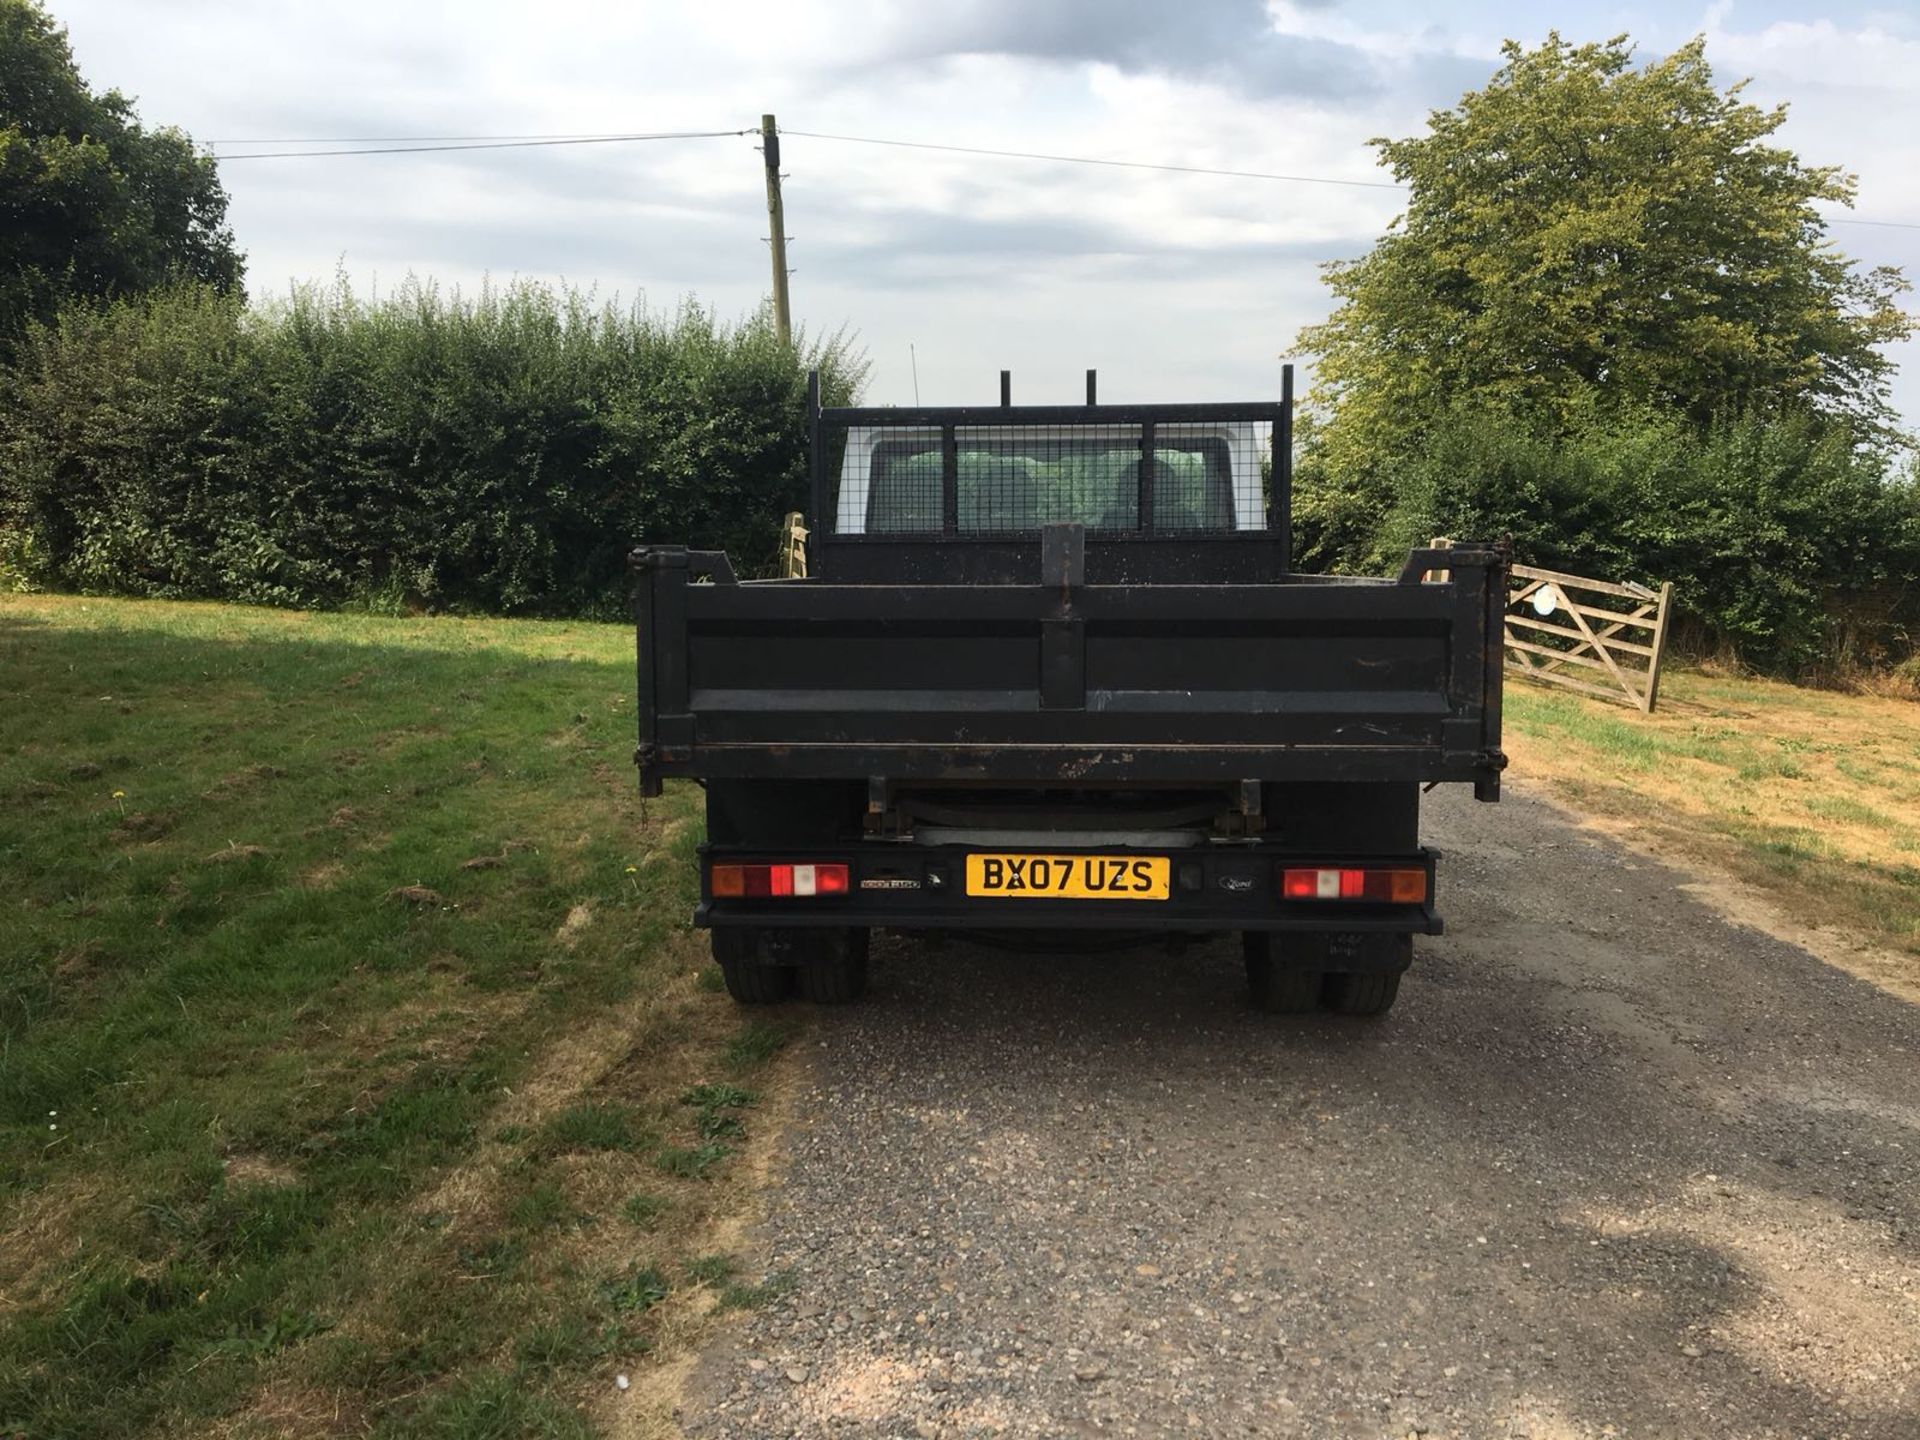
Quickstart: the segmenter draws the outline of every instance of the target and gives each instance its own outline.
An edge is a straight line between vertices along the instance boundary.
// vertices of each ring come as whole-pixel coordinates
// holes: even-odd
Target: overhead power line
[[[636,133],[569,133],[483,136],[374,136],[212,141],[215,146],[252,145],[342,145],[356,148],[258,151],[216,157],[225,161],[505,149],[743,136],[758,133],[756,127],[727,130]],[[808,139],[989,157],[1243,179],[1386,190],[1404,192],[1408,187],[1396,182],[1209,167],[1038,152],[1030,152],[781,128],[780,133]],[[1828,215],[1830,224],[1920,231],[1920,223]]]
[[[566,132],[540,132],[523,134],[350,136],[315,137],[268,137],[252,139],[216,139],[205,142],[213,147],[243,145],[307,145],[330,144],[354,145],[553,140],[599,140],[620,138],[636,132],[622,131],[604,131],[590,132],[570,131]]]
[[[1391,182],[1255,171],[1249,171],[1091,157],[1005,150],[783,129],[782,133],[806,138],[984,156],[1216,176],[1403,191],[1404,186]]]
[[[1401,183],[1258,171],[1249,171],[1093,157],[1016,151],[784,129],[783,134],[823,140],[996,157],[1226,177],[1404,191],[1408,188]],[[1828,216],[1829,223],[1920,230],[1920,223],[1865,219],[1842,216]]]
[[[1829,223],[1865,226],[1880,228],[1894,228],[1920,230],[1920,222],[1902,222],[1866,219],[1841,216],[1828,216]]]
[[[373,148],[269,151],[215,157],[223,163],[248,160],[503,149],[731,137],[752,134],[752,129],[695,131],[515,140],[491,140],[469,143],[406,144]]]

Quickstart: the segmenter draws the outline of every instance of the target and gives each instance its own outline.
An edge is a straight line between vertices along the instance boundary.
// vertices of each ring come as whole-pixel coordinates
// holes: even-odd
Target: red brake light
[[[814,863],[726,864],[710,866],[710,893],[717,898],[803,898],[821,895],[846,895],[849,890],[849,867],[843,863]]]
[[[1424,903],[1427,898],[1427,877],[1424,869],[1378,868],[1289,867],[1282,870],[1282,897],[1289,900],[1338,900],[1395,903]]]
[[[1283,871],[1282,895],[1288,899],[1312,899],[1319,897],[1318,881],[1322,872],[1316,869],[1291,868]]]

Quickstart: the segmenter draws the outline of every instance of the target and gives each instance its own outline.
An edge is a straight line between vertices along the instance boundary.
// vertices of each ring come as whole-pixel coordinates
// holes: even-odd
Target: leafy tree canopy
[[[226,224],[227,199],[213,161],[176,128],[144,129],[131,101],[116,91],[94,94],[79,74],[64,30],[33,0],[0,0],[0,358],[8,354],[29,319],[48,319],[68,297],[98,298],[146,290],[169,279],[192,278],[232,290],[241,280],[242,262]]]
[[[1316,392],[1324,422],[1318,437],[1335,469],[1366,469],[1369,456],[1412,437],[1464,396],[1553,429],[1598,407],[1676,412],[1703,426],[1717,415],[1785,406],[1843,421],[1862,438],[1887,423],[1889,363],[1877,347],[1908,335],[1913,323],[1896,302],[1909,285],[1895,268],[1863,269],[1831,247],[1817,202],[1852,203],[1855,179],[1835,166],[1810,166],[1770,139],[1785,120],[1785,106],[1764,110],[1740,98],[1743,84],[1717,90],[1699,37],[1659,61],[1635,69],[1627,37],[1573,46],[1554,33],[1536,50],[1508,42],[1491,83],[1432,116],[1424,135],[1372,142],[1410,194],[1406,210],[1366,257],[1326,267],[1338,304],[1329,321],[1303,331],[1301,347],[1317,356]]]

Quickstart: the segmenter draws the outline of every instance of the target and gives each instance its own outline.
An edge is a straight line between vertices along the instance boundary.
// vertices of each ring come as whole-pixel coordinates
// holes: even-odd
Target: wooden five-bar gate
[[[1539,681],[1629,704],[1650,714],[1658,697],[1660,667],[1666,640],[1672,585],[1666,582],[1658,591],[1637,584],[1608,582],[1517,564],[1510,566],[1511,583],[1505,617],[1506,668]]]

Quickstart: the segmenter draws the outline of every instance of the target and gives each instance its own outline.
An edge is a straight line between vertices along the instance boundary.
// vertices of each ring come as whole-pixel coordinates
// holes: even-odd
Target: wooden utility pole
[[[790,347],[792,340],[784,218],[781,188],[779,140],[775,115],[763,114],[761,127],[771,245],[774,313],[777,332],[782,343]]]

